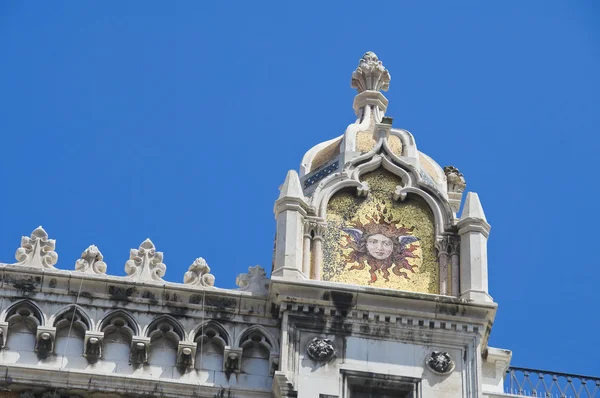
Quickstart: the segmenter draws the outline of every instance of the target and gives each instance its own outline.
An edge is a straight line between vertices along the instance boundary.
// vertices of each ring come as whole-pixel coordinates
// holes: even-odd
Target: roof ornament
[[[214,285],[215,279],[214,275],[210,274],[210,268],[204,258],[199,257],[190,265],[188,271],[184,275],[184,284],[194,285],[208,287],[213,287]]]
[[[54,269],[58,259],[58,254],[54,251],[55,247],[55,239],[48,239],[48,235],[44,229],[40,226],[31,233],[30,237],[23,236],[21,240],[21,247],[16,250],[15,257],[19,265],[23,265],[44,268],[49,268]]]
[[[158,282],[163,282],[162,278],[166,272],[166,266],[163,262],[163,252],[157,252],[154,245],[150,239],[146,239],[140,246],[139,249],[130,249],[130,258],[125,264],[125,271],[129,278],[139,282],[143,281]]]
[[[236,283],[240,288],[237,290],[251,292],[255,294],[262,295],[268,295],[269,285],[270,280],[266,275],[265,270],[261,266],[258,265],[254,266],[249,266],[247,274],[239,274],[236,279]]]
[[[359,94],[365,91],[386,91],[388,90],[391,77],[389,72],[383,65],[375,53],[370,51],[365,53],[360,60],[357,69],[352,73],[351,86],[352,88],[356,88]]]
[[[463,175],[456,167],[452,166],[444,166],[444,171],[447,181],[447,188],[450,206],[455,214],[459,211],[463,193],[466,187],[466,183],[465,179]]]
[[[106,274],[107,267],[105,262],[103,262],[103,256],[96,245],[90,245],[82,254],[80,259],[77,260],[75,266],[75,270],[81,272],[95,274]]]

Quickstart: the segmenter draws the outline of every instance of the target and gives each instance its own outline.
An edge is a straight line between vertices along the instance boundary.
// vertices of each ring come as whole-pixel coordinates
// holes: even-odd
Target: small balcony
[[[600,398],[600,377],[594,377],[572,374],[546,371],[526,368],[510,367],[506,373],[504,381],[504,391],[507,396],[555,398]]]

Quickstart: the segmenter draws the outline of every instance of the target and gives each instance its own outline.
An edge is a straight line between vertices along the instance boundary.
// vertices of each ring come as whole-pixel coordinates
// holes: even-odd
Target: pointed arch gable
[[[11,319],[15,319],[15,316],[26,317],[30,317],[36,322],[38,326],[44,326],[48,323],[46,317],[40,307],[32,301],[28,299],[24,299],[16,302],[11,305],[4,310],[1,315],[1,320],[11,323]]]
[[[70,322],[72,314],[76,316],[75,322],[79,327],[85,331],[90,331],[94,329],[94,325],[93,321],[89,316],[85,310],[80,306],[75,304],[71,304],[64,307],[59,310],[53,315],[50,318],[48,322],[50,324],[58,329],[62,321]]]
[[[158,333],[161,333],[177,341],[185,341],[185,333],[183,325],[177,320],[173,317],[169,315],[161,315],[155,319],[148,325],[144,328],[143,332],[144,336],[152,338]],[[168,330],[164,326],[166,325],[170,326]]]
[[[236,340],[235,346],[243,348],[251,343],[255,343],[263,346],[268,349],[271,354],[275,353],[279,353],[279,343],[277,338],[270,333],[267,329],[260,325],[254,325],[245,329],[239,336]],[[253,339],[254,335],[262,336],[264,340]]]
[[[231,345],[232,339],[230,333],[226,330],[224,326],[217,322],[213,320],[208,320],[195,327],[188,336],[188,342],[196,342],[204,336],[211,338],[215,338],[223,347]]]
[[[107,328],[110,328],[113,321],[118,318],[123,321],[123,326],[126,326],[126,330],[133,335],[130,337],[136,336],[140,334],[140,326],[133,316],[127,312],[121,309],[117,309],[110,312],[105,315],[99,324],[98,329],[99,331],[103,332],[107,331]]]

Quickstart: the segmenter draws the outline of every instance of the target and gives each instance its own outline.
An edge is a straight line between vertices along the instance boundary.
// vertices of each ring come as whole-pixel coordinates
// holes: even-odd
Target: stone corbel
[[[177,365],[182,368],[194,368],[195,364],[195,360],[197,348],[197,343],[193,343],[180,341],[178,344],[177,361]]]
[[[279,354],[277,353],[271,353],[269,362],[270,364],[270,374],[272,375],[276,374],[274,373],[279,370]]]
[[[226,346],[224,350],[223,371],[230,373],[234,372],[239,374],[241,370],[242,348]]]
[[[56,327],[38,326],[36,334],[36,341],[35,350],[40,357],[44,358],[53,353],[54,349],[54,344],[56,336]]]
[[[1,349],[5,348],[5,346],[8,336],[8,329],[9,325],[8,322],[0,322],[0,349]]]
[[[94,362],[101,358],[102,354],[102,344],[104,336],[104,332],[86,331],[84,339],[84,351],[83,356],[87,358],[89,362]]]
[[[285,372],[280,371],[276,371],[273,378],[273,393],[276,398],[294,398],[298,396],[298,393],[290,379],[287,376]]]
[[[131,346],[130,351],[130,362],[137,364],[143,364],[147,363],[148,359],[148,352],[150,345],[150,337],[141,337],[137,336],[132,338]]]

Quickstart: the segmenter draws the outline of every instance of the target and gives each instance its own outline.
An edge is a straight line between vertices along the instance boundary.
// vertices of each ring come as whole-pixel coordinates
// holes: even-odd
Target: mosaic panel
[[[359,198],[352,192],[337,192],[328,204],[327,217],[327,228],[324,234],[324,245],[323,280],[346,283],[437,294],[439,290],[439,268],[435,254],[434,237],[434,221],[432,213],[424,201],[416,197],[409,196],[404,202],[393,201],[393,193],[402,180],[382,169],[364,176],[363,180],[369,184],[370,192],[368,196]]]

